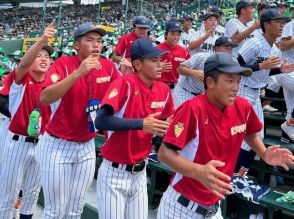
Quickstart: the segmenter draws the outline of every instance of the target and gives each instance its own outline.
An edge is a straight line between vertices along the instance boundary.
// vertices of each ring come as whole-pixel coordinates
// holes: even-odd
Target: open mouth
[[[42,68],[47,68],[48,64],[47,66],[47,63],[41,63],[40,66]]]
[[[96,56],[100,54],[100,51],[98,50],[94,50],[90,53],[95,56]]]

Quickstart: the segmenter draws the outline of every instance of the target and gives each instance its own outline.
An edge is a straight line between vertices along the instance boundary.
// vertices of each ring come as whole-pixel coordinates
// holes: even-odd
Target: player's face
[[[166,41],[168,45],[172,47],[176,46],[179,42],[181,36],[181,32],[179,31],[169,31],[166,36]]]
[[[284,15],[287,9],[285,6],[282,6],[278,8],[279,11],[281,15]]]
[[[135,27],[134,30],[134,32],[137,37],[141,37],[146,36],[149,28],[143,27]]]
[[[86,58],[90,55],[94,56],[92,57],[97,57],[99,58],[103,47],[102,40],[102,38],[100,34],[95,32],[90,32],[86,34],[79,39],[75,41],[75,49],[77,50],[78,54],[78,55],[82,60]]]
[[[215,81],[211,78],[207,78],[207,84],[208,88],[207,92],[210,100],[211,101],[216,105],[222,109],[227,106],[233,104],[237,95],[237,93],[239,89],[239,87],[241,76],[240,74],[229,74],[224,73],[220,74],[217,81]]]
[[[187,21],[186,19],[183,25],[183,28],[188,30],[192,28],[192,20],[191,19],[187,19]]]
[[[213,17],[210,17],[204,21],[204,25],[207,30],[208,27],[208,29],[212,27],[216,27],[218,24],[218,19],[216,17],[212,16]]]
[[[278,20],[273,20],[269,22],[269,26],[268,31],[270,31],[272,35],[277,37],[281,36],[285,22],[284,20],[280,19]]]
[[[247,19],[250,20],[253,18],[254,8],[251,4],[250,6],[245,7],[244,10],[244,14]]]
[[[135,60],[133,63],[135,69],[139,76],[139,77],[143,79],[143,81],[153,82],[155,80],[159,80],[161,77],[162,69],[161,65],[161,61],[160,57],[156,57],[152,58],[145,58],[145,59],[141,61],[139,60]]]
[[[42,49],[38,54],[35,60],[31,66],[30,69],[31,71],[42,74],[43,73],[47,72],[50,66],[51,60],[49,53],[45,50]]]

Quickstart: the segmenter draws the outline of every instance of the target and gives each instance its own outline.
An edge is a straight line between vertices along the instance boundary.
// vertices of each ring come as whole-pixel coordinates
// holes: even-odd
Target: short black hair
[[[204,74],[204,79],[203,83],[204,81],[204,87],[206,91],[207,89],[207,85],[206,81],[208,77],[210,77],[216,82],[217,82],[220,74],[223,74],[223,72],[216,70],[214,70],[206,74]]]

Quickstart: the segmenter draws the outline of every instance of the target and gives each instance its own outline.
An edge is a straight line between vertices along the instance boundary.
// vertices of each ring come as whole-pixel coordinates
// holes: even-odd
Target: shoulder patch
[[[174,132],[176,137],[178,138],[181,134],[184,129],[183,123],[178,122],[174,127]]]
[[[59,80],[60,76],[61,75],[59,75],[55,73],[51,75],[51,80],[54,84],[55,83]]]
[[[110,99],[118,95],[118,89],[115,88],[109,93],[108,98]]]

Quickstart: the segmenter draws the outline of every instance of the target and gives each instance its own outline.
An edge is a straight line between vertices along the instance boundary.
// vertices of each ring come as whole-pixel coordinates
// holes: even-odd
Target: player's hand
[[[212,26],[208,29],[207,34],[209,36],[213,36],[215,32],[216,26]]]
[[[260,21],[259,20],[255,20],[255,21],[251,27],[253,27],[251,28],[255,30],[260,28]]]
[[[280,68],[280,71],[284,73],[290,73],[294,71],[294,62],[292,63],[290,63],[286,61],[284,61]]]
[[[143,124],[143,130],[149,133],[155,134],[159,136],[163,136],[166,132],[170,124],[169,122],[160,120],[155,117],[157,117],[162,113],[160,112],[152,114],[151,114],[145,118],[144,117]]]
[[[101,70],[101,65],[97,58],[98,57],[94,57],[91,55],[89,56],[81,62],[80,66],[76,72],[77,72],[76,74],[81,77],[81,76],[85,75],[90,72],[94,68],[99,70],[100,68]]]
[[[274,145],[269,147],[268,147],[265,151],[261,156],[261,157],[267,164],[275,166],[280,166],[284,168],[285,170],[289,170],[289,165],[294,165],[294,157],[291,151],[287,149],[283,148],[280,148],[280,145]]]
[[[161,62],[162,72],[167,72],[171,70],[172,68],[172,63],[171,62],[167,62],[166,60]]]
[[[45,29],[43,35],[41,39],[44,43],[48,43],[47,42],[49,39],[50,38],[55,36],[57,32],[58,31],[54,28],[56,21],[54,18],[53,20]]]
[[[195,177],[196,180],[199,181],[213,193],[213,194],[222,199],[224,199],[226,194],[229,194],[232,188],[230,184],[231,177],[230,177],[217,169],[218,167],[222,167],[226,164],[225,163],[220,161],[215,160],[211,160],[205,165],[201,165],[200,169]]]
[[[202,70],[192,70],[191,73],[192,76],[198,80],[203,81],[204,79],[204,74]]]
[[[123,57],[119,63],[122,67],[123,66],[132,67],[132,64],[129,59],[124,58]]]
[[[282,61],[282,59],[281,58],[276,56],[273,56],[271,57],[259,64],[260,69],[269,69],[278,68],[280,65]]]

